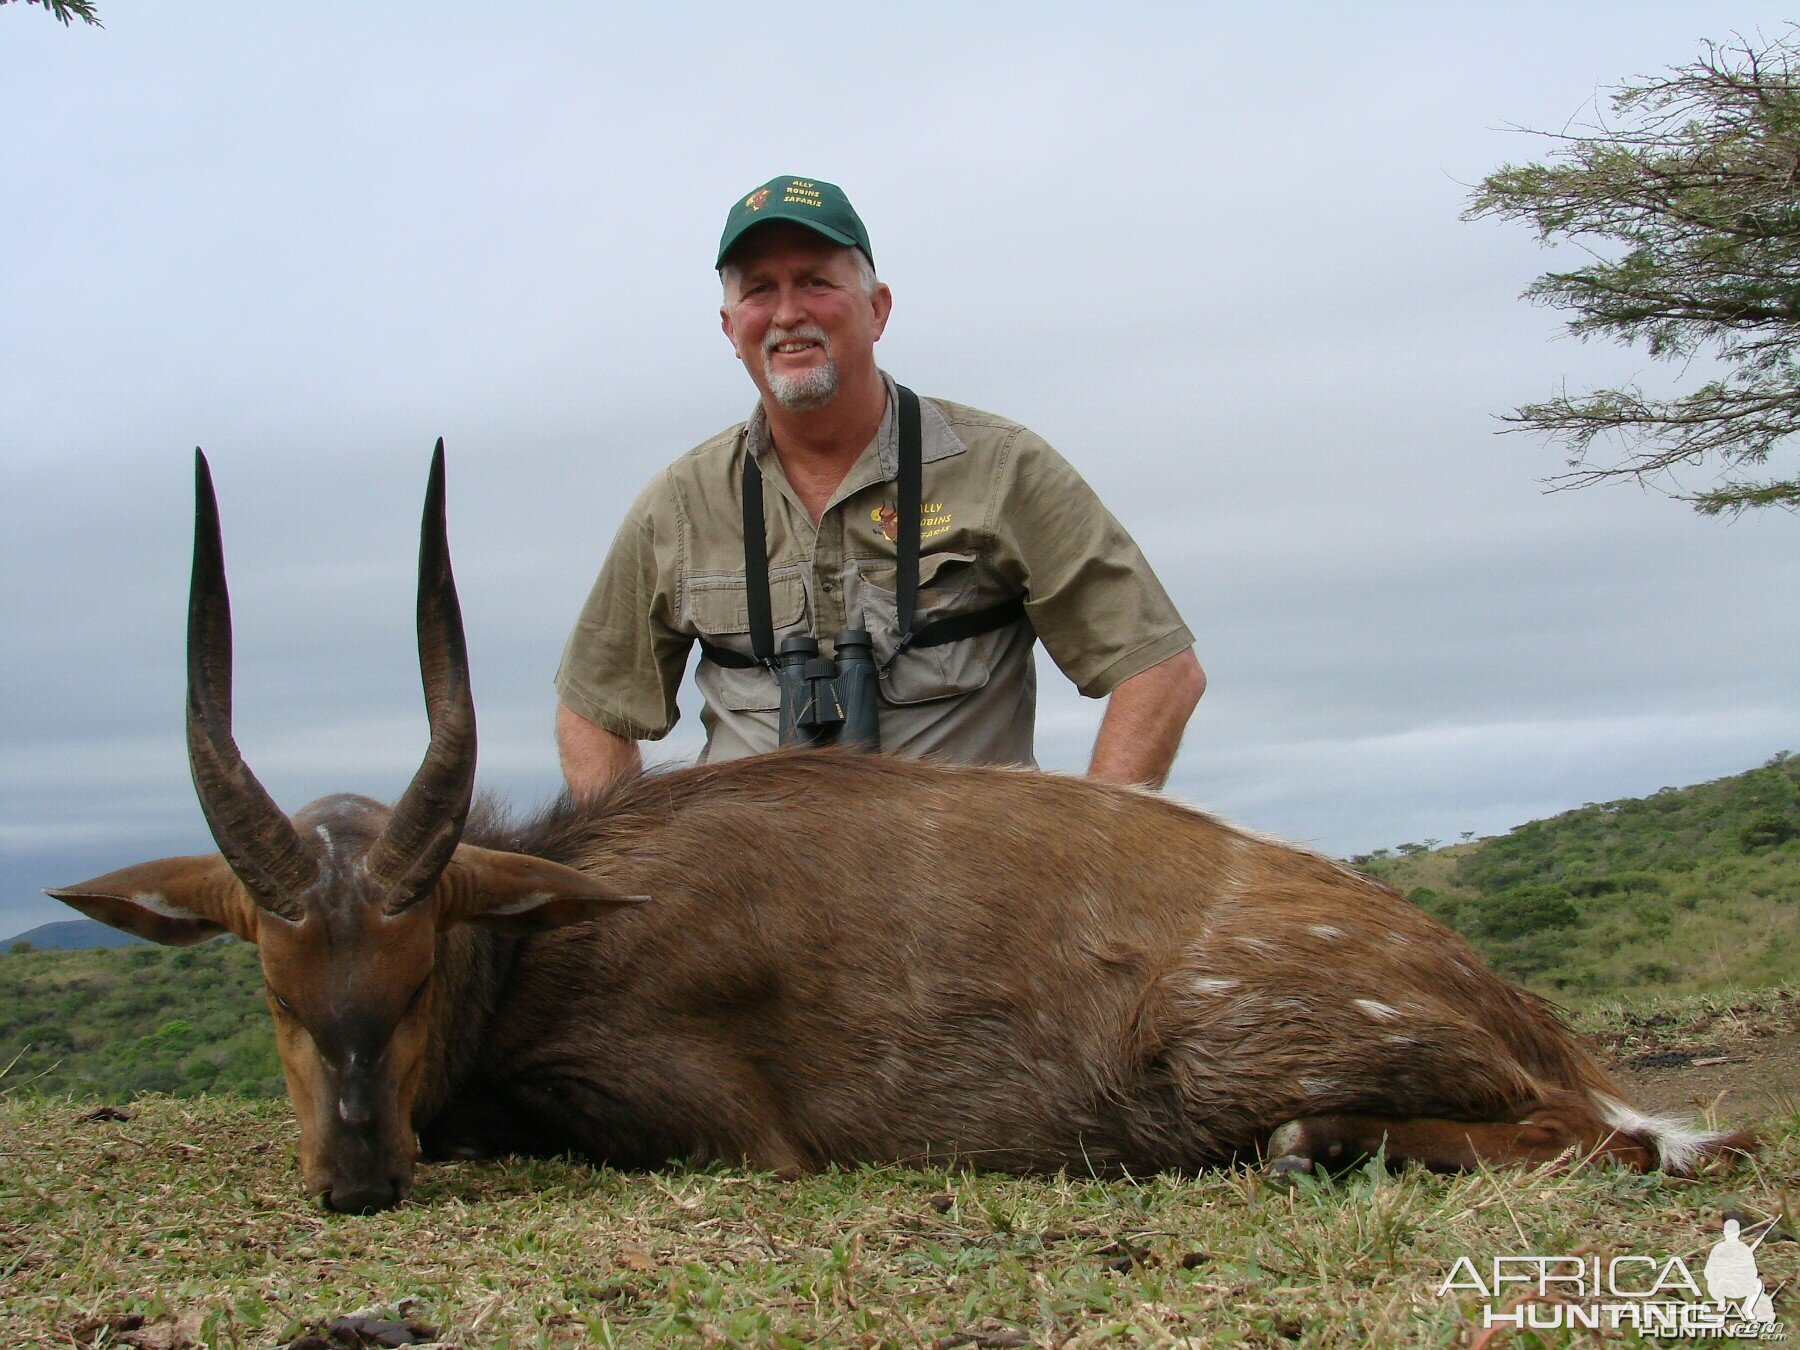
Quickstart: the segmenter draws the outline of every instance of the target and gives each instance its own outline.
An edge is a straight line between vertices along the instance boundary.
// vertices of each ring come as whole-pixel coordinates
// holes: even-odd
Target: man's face
[[[873,377],[875,366],[873,349],[885,326],[892,299],[885,283],[867,291],[855,250],[829,241],[807,229],[778,221],[754,229],[733,251],[724,270],[726,298],[721,308],[722,328],[762,394],[793,411],[808,411],[829,404],[844,377]]]

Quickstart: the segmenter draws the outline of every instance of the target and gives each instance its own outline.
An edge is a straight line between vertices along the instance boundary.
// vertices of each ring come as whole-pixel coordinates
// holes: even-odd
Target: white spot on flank
[[[1323,924],[1309,925],[1309,931],[1318,936],[1329,939],[1335,939],[1344,937],[1344,930],[1331,925]]]
[[[1299,1081],[1302,1088],[1309,1096],[1316,1097],[1325,1096],[1337,1090],[1339,1085],[1336,1080],[1329,1078],[1309,1076],[1302,1076]]]
[[[1389,935],[1390,941],[1394,946],[1406,946],[1411,944],[1411,938],[1407,935],[1397,930],[1392,930]]]
[[[1421,1043],[1416,1037],[1398,1034],[1385,1034],[1382,1039],[1385,1043],[1398,1046],[1407,1047],[1416,1046]]]
[[[1202,993],[1213,994],[1223,993],[1236,988],[1240,982],[1234,979],[1211,977],[1203,977],[1195,981],[1194,986],[1197,991]]]
[[[1353,1001],[1356,1006],[1369,1016],[1377,1020],[1386,1021],[1398,1020],[1400,1013],[1391,1006],[1376,1000],[1358,998]]]

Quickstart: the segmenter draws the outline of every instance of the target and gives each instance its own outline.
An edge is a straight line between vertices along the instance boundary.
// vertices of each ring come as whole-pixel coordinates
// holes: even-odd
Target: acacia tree
[[[1567,329],[1583,339],[1602,335],[1674,363],[1713,357],[1719,374],[1685,394],[1654,398],[1635,385],[1557,397],[1519,408],[1505,420],[1560,442],[1569,452],[1569,472],[1549,479],[1555,489],[1629,478],[1690,502],[1705,515],[1771,506],[1800,509],[1800,471],[1783,465],[1800,432],[1800,139],[1800,24],[1774,38],[1706,45],[1695,63],[1610,90],[1597,126],[1546,135],[1554,144],[1546,161],[1504,166],[1483,180],[1464,217],[1529,220],[1542,243],[1580,242],[1586,249],[1585,265],[1540,276],[1524,293],[1532,301],[1572,311]],[[1709,471],[1711,486],[1689,492],[1673,478],[1684,465]]]

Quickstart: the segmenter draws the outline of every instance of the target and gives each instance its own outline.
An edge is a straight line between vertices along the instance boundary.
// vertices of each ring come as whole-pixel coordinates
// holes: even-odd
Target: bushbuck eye
[[[270,993],[275,1003],[280,1010],[290,1015],[294,1015],[294,1010],[292,1006],[283,996],[271,990]]]

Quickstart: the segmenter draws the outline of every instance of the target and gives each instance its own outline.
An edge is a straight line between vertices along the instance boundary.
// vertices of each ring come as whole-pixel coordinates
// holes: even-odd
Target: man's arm
[[[570,793],[578,799],[596,795],[622,776],[640,770],[642,762],[638,743],[598,726],[575,712],[565,703],[559,702],[556,717],[556,736],[562,770]]]
[[[1161,787],[1169,774],[1187,723],[1206,687],[1206,676],[1191,647],[1119,683],[1110,694],[1100,726],[1087,776],[1103,782]]]

